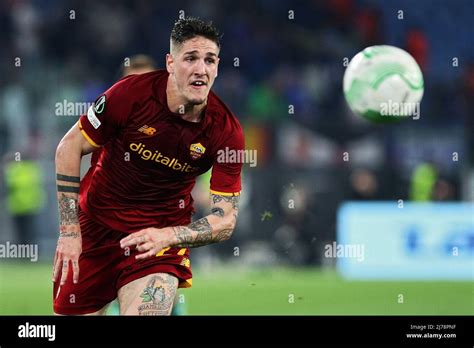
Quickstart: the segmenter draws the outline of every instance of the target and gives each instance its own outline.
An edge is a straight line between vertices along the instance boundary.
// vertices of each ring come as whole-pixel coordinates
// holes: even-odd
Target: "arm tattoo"
[[[59,205],[60,221],[60,225],[68,225],[79,224],[78,215],[78,199],[74,197],[67,196],[62,192],[58,200]]]
[[[173,230],[177,239],[179,244],[175,245],[178,247],[187,247],[191,245],[193,240],[191,231],[185,226],[176,226],[178,227],[173,227]]]
[[[220,231],[214,238],[214,242],[219,242],[224,241],[229,239],[233,232],[233,229],[227,229]]]
[[[79,187],[71,186],[57,185],[57,191],[60,192],[78,193],[80,192],[80,188]]]
[[[57,174],[57,180],[61,181],[77,183],[80,183],[80,177],[64,175],[62,174]]]
[[[208,221],[209,220],[205,217],[192,223],[187,226],[182,226],[174,227],[173,230],[178,241],[178,247],[197,247],[209,244],[214,242],[212,234],[212,228]]]
[[[223,209],[218,207],[213,207],[215,208],[212,208],[211,212],[212,214],[217,216],[220,217],[224,217],[224,211]]]
[[[204,217],[188,225],[188,227],[192,230],[203,233],[208,232],[209,232],[212,230],[207,218]]]
[[[78,238],[80,237],[80,233],[76,232],[66,232],[64,233],[60,233],[59,239],[60,238],[74,238],[72,239]]]
[[[218,203],[222,201],[229,203],[229,202],[232,203],[232,208],[238,210],[239,198],[239,196],[230,196],[214,195],[215,194],[212,195],[213,203],[214,204]]]
[[[194,246],[199,246],[206,245],[213,242],[212,229],[211,225],[209,223],[207,218],[202,218],[190,224],[189,228],[193,231],[199,232],[198,233],[194,241]]]
[[[79,184],[80,182],[80,177],[64,175],[62,174],[57,174],[57,180],[63,182]],[[70,186],[59,184],[57,186],[57,190],[58,192],[62,192],[79,193],[79,186]]]
[[[234,229],[224,229],[219,231],[215,231],[216,235],[212,234],[213,230],[206,216],[186,226],[181,226],[173,227],[173,231],[178,242],[175,247],[197,247],[223,241],[229,239]],[[237,216],[239,197],[237,196],[230,196],[212,195],[213,204],[221,202],[231,203],[234,210],[233,215],[237,220]],[[220,217],[225,217],[225,212],[223,208],[214,206],[211,211],[212,215]]]

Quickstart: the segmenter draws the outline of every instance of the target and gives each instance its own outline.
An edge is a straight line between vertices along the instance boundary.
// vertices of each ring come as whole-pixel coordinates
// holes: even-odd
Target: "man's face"
[[[217,75],[219,59],[218,57],[219,50],[215,42],[201,36],[196,37],[188,40],[179,46],[174,46],[171,53],[166,56],[167,64],[167,69],[175,83],[178,89],[179,97],[183,99],[184,104],[198,105],[204,103]]]

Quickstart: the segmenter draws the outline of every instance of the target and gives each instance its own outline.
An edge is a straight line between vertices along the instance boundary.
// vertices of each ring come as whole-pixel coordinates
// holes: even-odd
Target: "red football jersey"
[[[119,81],[98,98],[87,114],[80,116],[79,126],[86,139],[93,145],[102,148],[95,156],[93,165],[81,182],[80,193],[80,205],[84,212],[97,222],[116,230],[130,233],[148,227],[163,227],[189,224],[193,211],[191,192],[197,176],[207,171],[212,167],[211,192],[227,195],[238,195],[241,190],[241,173],[242,163],[218,163],[218,150],[244,150],[244,136],[238,120],[220,99],[211,90],[209,94],[204,116],[199,123],[184,120],[177,114],[170,111],[167,105],[166,90],[168,75],[166,71],[161,70],[145,74],[129,76]]]

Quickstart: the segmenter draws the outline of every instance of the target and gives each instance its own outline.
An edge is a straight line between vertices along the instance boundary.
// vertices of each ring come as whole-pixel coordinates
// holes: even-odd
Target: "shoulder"
[[[152,96],[153,96],[154,84],[161,79],[167,76],[167,72],[164,70],[159,70],[147,73],[131,75],[124,77],[118,81],[104,93],[112,98],[119,99],[123,101],[127,101],[138,102],[147,99]]]
[[[124,125],[137,107],[144,104],[149,100],[153,98],[153,87],[156,81],[165,76],[162,71],[157,71],[139,75],[130,75],[123,78],[118,81],[97,98],[94,103],[93,110],[93,116],[104,119],[113,120],[119,125]],[[94,123],[99,124],[103,121],[99,119]]]
[[[212,124],[216,129],[221,134],[223,138],[229,137],[236,138],[234,137],[243,138],[243,132],[242,128],[238,119],[230,109],[215,93],[211,91],[209,95],[208,108],[208,113],[212,120]]]

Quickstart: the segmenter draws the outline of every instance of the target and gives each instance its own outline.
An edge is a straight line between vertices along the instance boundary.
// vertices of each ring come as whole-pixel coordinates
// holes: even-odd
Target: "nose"
[[[206,65],[204,61],[204,60],[199,59],[197,63],[196,62],[195,70],[195,74],[201,75],[205,75],[206,73]]]

